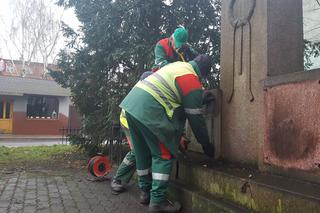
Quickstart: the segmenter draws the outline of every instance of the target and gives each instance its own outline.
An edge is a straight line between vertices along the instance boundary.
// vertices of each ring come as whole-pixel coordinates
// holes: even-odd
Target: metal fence
[[[60,131],[62,136],[61,135],[62,139],[61,137],[61,142],[63,145],[65,141],[66,144],[68,141],[68,137],[71,135],[76,135],[80,134],[80,129],[78,128],[62,128],[58,130]]]
[[[106,148],[106,152],[112,162],[116,164],[120,164],[123,158],[128,150],[128,142],[125,136],[121,130],[121,126],[119,124],[116,123],[112,124],[112,131],[111,138],[105,141]]]
[[[111,137],[105,139],[104,143],[105,149],[104,147],[105,152],[111,161],[116,164],[120,164],[121,163],[123,158],[129,149],[128,142],[126,138],[121,129],[121,128],[120,124],[116,123],[112,123],[111,133]],[[68,142],[68,137],[72,135],[79,135],[80,133],[80,129],[78,128],[62,128],[58,130],[61,132],[61,143],[63,144],[67,144]]]

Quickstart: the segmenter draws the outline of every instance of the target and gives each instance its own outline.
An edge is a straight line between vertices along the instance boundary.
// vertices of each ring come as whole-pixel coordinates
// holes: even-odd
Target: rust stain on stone
[[[286,160],[291,160],[304,159],[313,154],[316,147],[317,141],[313,133],[309,131],[300,128],[296,125],[292,119],[284,119],[283,121],[279,122],[271,132],[270,142],[271,150],[279,159]],[[274,115],[277,116],[277,114]]]

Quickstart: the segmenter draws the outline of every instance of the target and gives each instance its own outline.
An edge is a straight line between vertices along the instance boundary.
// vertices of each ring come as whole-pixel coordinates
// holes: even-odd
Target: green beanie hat
[[[176,47],[177,48],[181,48],[182,45],[187,42],[188,38],[188,33],[186,29],[182,27],[177,28],[174,32],[173,35],[173,36]]]

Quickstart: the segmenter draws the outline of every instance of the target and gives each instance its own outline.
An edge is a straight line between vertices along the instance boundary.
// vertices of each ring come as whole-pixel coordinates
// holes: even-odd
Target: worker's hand
[[[214,158],[215,152],[214,146],[213,146],[209,143],[205,145],[202,145],[203,152],[208,156],[212,158]]]
[[[188,50],[189,49],[187,44],[182,44],[180,48],[177,49],[177,52],[181,54],[185,54]]]
[[[181,136],[179,143],[179,148],[184,149],[182,150],[187,150],[188,144],[186,138],[183,136]]]

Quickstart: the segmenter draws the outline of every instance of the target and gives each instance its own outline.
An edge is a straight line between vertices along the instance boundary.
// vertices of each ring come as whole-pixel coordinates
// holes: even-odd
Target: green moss
[[[192,209],[203,209],[205,207],[207,206],[203,203],[203,201],[199,199],[197,195],[193,194],[192,195]]]
[[[237,186],[233,185],[231,179],[230,182],[225,182],[229,180],[219,180],[218,176],[217,179],[213,180],[211,178],[212,183],[210,185],[208,189],[208,191],[217,195],[224,198],[233,200],[241,205],[251,209],[255,211],[259,211],[259,208],[257,204],[254,199],[247,195],[240,192]],[[209,175],[205,177],[202,175],[203,180],[210,177],[210,173]],[[224,184],[219,184],[219,183],[223,183]]]
[[[278,202],[276,206],[275,207],[274,209],[273,207],[273,212],[276,213],[283,213],[284,212],[283,209],[282,203],[281,199],[278,199]]]
[[[218,183],[214,183],[210,184],[210,191],[211,191],[217,194],[222,195],[224,193],[222,189],[220,187]]]
[[[254,182],[250,184],[252,192],[248,189],[247,193],[242,193],[241,188],[246,180],[235,176],[228,175],[228,173],[219,172],[218,170],[212,170],[201,167],[195,167],[185,164],[180,164],[179,172],[184,175],[179,175],[181,181],[191,186],[197,187],[197,189],[235,203],[251,210],[254,212],[278,213],[293,212],[319,212],[319,203],[290,193],[284,193],[278,190],[260,185]],[[201,206],[194,198],[193,202],[193,206]]]

